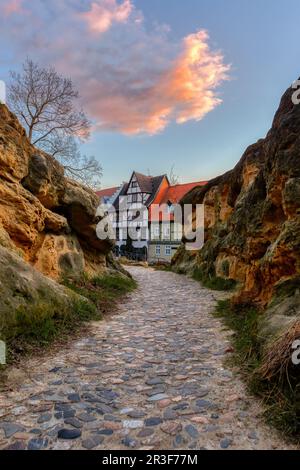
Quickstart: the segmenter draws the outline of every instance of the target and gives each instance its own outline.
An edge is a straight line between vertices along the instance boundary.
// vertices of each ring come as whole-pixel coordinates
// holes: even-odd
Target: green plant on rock
[[[236,286],[236,281],[232,279],[226,279],[216,276],[214,272],[210,269],[206,269],[201,266],[197,266],[194,270],[192,275],[193,279],[202,283],[204,287],[209,288],[213,290],[224,291],[232,291]]]
[[[228,260],[224,260],[221,265],[222,272],[224,276],[229,277],[230,269],[230,265]]]

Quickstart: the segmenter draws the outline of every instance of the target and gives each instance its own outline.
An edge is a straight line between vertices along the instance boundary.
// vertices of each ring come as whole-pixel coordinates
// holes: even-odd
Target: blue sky
[[[221,51],[226,65],[231,63],[230,80],[220,82],[216,92],[223,102],[198,121],[192,119],[182,124],[176,123],[176,119],[170,119],[165,126],[152,136],[146,133],[129,135],[118,128],[113,130],[103,127],[94,133],[90,142],[84,146],[84,152],[95,155],[101,162],[104,172],[102,187],[114,186],[127,179],[133,170],[154,174],[168,173],[173,164],[181,182],[209,179],[233,167],[241,156],[246,147],[265,135],[269,128],[283,92],[300,75],[297,61],[300,51],[299,32],[300,0],[133,0],[135,11],[143,14],[143,34],[139,31],[133,39],[142,43],[155,37],[155,28],[159,28],[160,49],[164,48],[164,27],[167,33],[168,52],[160,57],[178,56],[178,50],[171,51],[171,44],[180,44],[185,38],[205,29],[209,34],[209,46],[214,51]],[[117,53],[116,60],[121,60],[125,32],[117,30],[121,24],[115,25],[114,36],[97,38],[107,48],[113,46]],[[6,77],[8,68],[18,68],[21,52],[13,53],[5,53],[0,60],[0,76]],[[34,45],[31,37],[28,47],[28,55],[38,59],[44,58],[43,49]],[[151,75],[151,60],[155,61],[155,49],[147,49],[146,57]],[[28,33],[25,27],[18,38],[14,37],[12,51],[22,40],[22,33],[27,40]],[[51,57],[57,66],[66,61],[66,57],[59,57],[59,50]],[[11,39],[1,27],[4,43]],[[36,1],[38,8],[43,8],[43,0]],[[98,49],[92,52],[96,61]],[[126,46],[126,52],[130,47],[130,40]]]

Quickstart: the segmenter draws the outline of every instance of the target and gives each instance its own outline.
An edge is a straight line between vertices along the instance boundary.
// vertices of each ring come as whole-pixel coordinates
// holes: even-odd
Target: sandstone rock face
[[[202,270],[211,275],[234,279],[239,282],[240,289],[238,301],[253,301],[263,306],[267,305],[278,287],[283,283],[287,284],[292,283],[300,273],[300,106],[294,105],[291,98],[293,90],[289,88],[282,99],[271,129],[265,138],[248,148],[240,161],[233,170],[211,181],[204,188],[196,188],[184,198],[183,203],[205,203],[205,213],[206,242],[202,250],[196,253],[186,253],[183,246],[174,258],[174,264],[185,269],[201,266]]]
[[[97,195],[91,190],[82,186],[74,181],[66,181],[65,189],[63,197],[61,201],[63,210],[68,220],[70,226],[77,235],[83,247],[88,247],[106,254],[113,248],[114,243],[107,240],[100,240],[97,236],[97,223],[99,220],[99,213],[97,209],[99,205],[99,200]]]
[[[103,272],[110,263],[106,259],[113,246],[113,242],[106,240],[98,240],[96,233],[96,228],[99,218],[97,214],[98,198],[91,190],[65,178],[63,168],[55,159],[31,146],[24,131],[13,114],[9,111],[5,105],[0,105],[0,245],[17,253],[42,273],[55,279],[59,278],[63,273],[71,271],[80,274],[85,270],[94,273]]]
[[[65,181],[63,168],[61,166],[54,158],[42,153],[34,153],[29,160],[28,172],[22,183],[25,188],[35,195],[36,195],[45,208],[52,209],[58,207],[60,204],[60,199],[64,193],[64,187]]]
[[[11,329],[15,328],[18,319],[18,315],[24,315],[23,308],[30,312],[30,313],[38,308],[41,315],[45,309],[49,309],[53,314],[66,315],[72,310],[73,306],[76,301],[87,301],[87,300],[70,291],[54,281],[46,277],[40,273],[30,265],[22,260],[21,257],[0,246],[0,335],[4,332],[9,336]]]
[[[30,145],[26,137],[25,131],[21,126],[14,116],[5,106],[0,104],[0,167],[1,169],[0,174],[1,178],[5,178],[7,181],[18,182],[26,176],[28,172],[28,167],[31,151]]]
[[[86,270],[85,257],[77,238],[75,235],[57,235],[50,233],[40,238],[39,248],[34,256],[31,260],[34,267],[39,271],[50,277],[55,278],[57,273],[62,272],[72,272],[75,276],[80,274]],[[105,259],[103,259],[101,264],[105,263]]]

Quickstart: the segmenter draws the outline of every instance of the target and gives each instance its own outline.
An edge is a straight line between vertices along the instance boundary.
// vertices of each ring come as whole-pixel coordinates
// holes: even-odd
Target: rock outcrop
[[[63,168],[55,159],[33,147],[28,140],[25,132],[16,118],[5,105],[0,105],[0,339],[5,339],[10,343],[10,339],[24,335],[29,327],[33,328],[35,336],[39,334],[39,328],[50,328],[49,324],[60,322],[69,326],[72,317],[77,322],[79,316],[94,311],[95,306],[87,299],[66,288],[58,282],[64,275],[79,277],[84,273],[95,275],[120,271],[126,274],[112,258],[111,253],[114,242],[109,240],[100,240],[96,233],[97,224],[106,215],[98,211],[99,201],[93,191],[65,177]]]
[[[63,168],[55,159],[33,147],[28,140],[25,132],[13,114],[9,111],[5,105],[0,105],[0,245],[21,255],[23,259],[45,275],[57,280],[63,274],[70,271],[80,274],[84,271],[96,273],[104,272],[109,263],[109,254],[113,246],[113,242],[106,240],[98,240],[96,233],[96,226],[99,219],[96,214],[99,201],[93,191],[65,177]]]
[[[173,261],[174,265],[186,270],[201,269],[206,275],[233,279],[238,282],[239,290],[236,301],[243,302],[254,302],[263,307],[267,306],[278,291],[286,291],[291,296],[299,286],[300,274],[300,106],[292,104],[293,89],[289,88],[282,99],[271,129],[265,138],[248,148],[240,161],[233,170],[211,181],[204,188],[197,188],[188,194],[182,203],[205,204],[205,246],[198,252],[186,252],[182,246]],[[296,314],[300,315],[299,306]]]
[[[13,330],[18,327],[20,323],[20,319],[24,320],[28,316],[34,321],[34,315],[66,316],[74,307],[77,301],[88,302],[87,300],[70,291],[63,286],[41,274],[29,264],[24,262],[21,257],[0,246],[0,338],[4,337],[8,338],[13,334]]]

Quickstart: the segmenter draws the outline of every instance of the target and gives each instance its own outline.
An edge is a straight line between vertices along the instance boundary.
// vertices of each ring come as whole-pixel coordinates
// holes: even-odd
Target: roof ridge
[[[194,184],[203,183],[207,182],[204,180],[199,181],[201,180],[198,181],[191,182],[185,183],[178,183],[174,185],[171,185],[171,187],[182,186]]]

